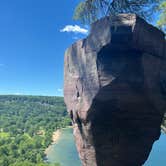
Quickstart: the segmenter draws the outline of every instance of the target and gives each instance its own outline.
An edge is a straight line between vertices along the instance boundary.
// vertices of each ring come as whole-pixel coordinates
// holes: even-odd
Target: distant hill
[[[67,126],[71,124],[70,120],[67,114],[65,106],[62,97],[33,96],[11,95],[0,95],[0,165],[5,166],[45,166],[50,165],[43,162],[44,155],[44,151],[48,146],[51,142],[52,134],[54,130]]]

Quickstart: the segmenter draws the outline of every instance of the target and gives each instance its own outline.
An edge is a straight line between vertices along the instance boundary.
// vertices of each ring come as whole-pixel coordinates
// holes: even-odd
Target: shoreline
[[[44,154],[47,156],[50,150],[51,146],[57,143],[60,138],[61,134],[63,129],[70,128],[74,128],[71,126],[67,126],[67,127],[59,129],[57,129],[57,130],[53,132],[52,137],[52,141],[50,145],[45,149]]]
[[[59,129],[55,131],[54,130],[52,137],[52,144],[58,143],[56,142],[59,140],[61,133],[60,129]]]
[[[51,145],[56,144],[60,138],[61,134],[61,130],[60,132],[61,129],[57,129],[57,130],[53,132],[52,139],[52,141],[50,145],[45,149],[44,153],[46,156],[49,152]]]

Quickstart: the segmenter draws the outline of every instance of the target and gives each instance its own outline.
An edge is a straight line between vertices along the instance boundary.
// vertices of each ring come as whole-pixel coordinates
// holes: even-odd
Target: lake
[[[61,165],[62,166],[81,166],[81,163],[79,159],[74,140],[72,132],[72,128],[65,128],[67,129],[62,129],[61,137],[56,144],[50,146],[50,149],[47,156],[48,162],[53,163],[60,163]],[[165,158],[166,150],[166,134],[162,133],[159,140],[155,142],[149,157],[144,166],[165,166],[166,164],[166,156]]]
[[[72,131],[72,128],[61,129],[61,134],[60,138],[57,142],[56,144],[50,146],[49,152],[48,152],[47,156],[48,162],[53,163],[60,163],[61,165],[62,166],[81,166],[81,162],[80,162],[76,148]]]

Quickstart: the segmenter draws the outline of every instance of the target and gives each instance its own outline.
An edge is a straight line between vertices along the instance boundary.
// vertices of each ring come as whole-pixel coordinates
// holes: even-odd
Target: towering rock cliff
[[[72,120],[74,128],[74,133],[76,144],[83,166],[141,166],[147,159],[153,144],[160,136],[160,127],[164,111],[166,107],[166,45],[163,33],[147,23],[142,19],[133,14],[122,14],[111,18],[107,17],[95,22],[92,26],[89,36],[85,39],[78,41],[68,48],[65,55],[64,95],[67,108]]]

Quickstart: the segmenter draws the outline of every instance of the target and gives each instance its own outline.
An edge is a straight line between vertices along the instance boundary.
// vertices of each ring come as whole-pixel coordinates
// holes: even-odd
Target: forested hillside
[[[59,97],[51,97],[29,96],[17,96],[5,95],[0,97],[0,166],[43,166],[50,165],[43,162],[44,157],[44,152],[46,148],[51,142],[52,134],[54,130],[64,127],[69,125],[70,123],[63,100],[63,98]]]

